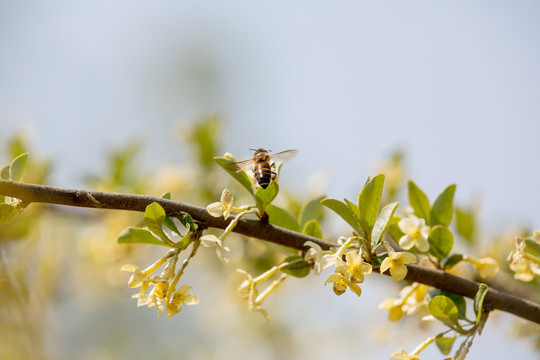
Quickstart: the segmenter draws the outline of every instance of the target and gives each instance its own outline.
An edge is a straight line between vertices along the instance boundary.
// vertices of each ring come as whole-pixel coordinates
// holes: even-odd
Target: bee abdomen
[[[264,189],[269,185],[272,179],[272,175],[273,173],[268,163],[260,163],[260,164],[256,164],[253,170],[254,176],[260,186]]]

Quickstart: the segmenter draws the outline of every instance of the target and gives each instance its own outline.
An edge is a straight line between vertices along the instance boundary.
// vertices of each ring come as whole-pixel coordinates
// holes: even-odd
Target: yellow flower
[[[493,277],[496,275],[499,270],[499,266],[497,262],[493,258],[487,257],[479,258],[475,258],[464,256],[464,260],[474,265],[477,270],[482,278]]]
[[[405,235],[400,238],[399,244],[403,249],[408,250],[414,246],[421,252],[426,252],[429,250],[428,235],[431,228],[425,224],[425,220],[417,217],[413,215],[409,215],[409,216],[402,219],[398,222],[398,226]]]
[[[358,284],[350,281],[347,277],[340,273],[334,273],[327,278],[325,285],[328,283],[334,283],[333,287],[334,293],[339,296],[343,294],[346,290],[348,286],[356,295],[361,296],[361,289]]]
[[[209,214],[215,217],[219,217],[223,216],[225,220],[228,218],[233,208],[233,204],[234,198],[228,189],[224,189],[221,196],[221,201],[212,203],[207,206],[207,210]]]
[[[182,308],[182,304],[191,305],[199,304],[199,300],[197,296],[189,291],[192,287],[188,285],[181,285],[171,296],[170,300],[166,304],[166,312],[168,317],[172,316],[179,312]]]
[[[348,277],[349,281],[353,283],[361,283],[365,280],[364,274],[370,274],[372,271],[372,267],[369,263],[364,262],[360,254],[356,251],[350,251],[345,254],[346,259],[345,263],[340,260],[341,264],[337,265],[335,271],[341,274],[345,277]]]
[[[407,274],[407,268],[405,264],[417,262],[416,256],[408,252],[395,252],[385,240],[384,244],[388,251],[388,255],[381,264],[380,269],[380,273],[383,274],[386,270],[390,269],[390,273],[393,279],[397,281],[404,279]]]
[[[138,307],[146,305],[150,308],[155,306],[158,311],[158,316],[161,316],[164,310],[164,301],[166,301],[166,295],[169,288],[169,283],[164,281],[155,284],[153,290],[148,294],[141,293],[135,294],[131,297],[138,299],[137,305]]]

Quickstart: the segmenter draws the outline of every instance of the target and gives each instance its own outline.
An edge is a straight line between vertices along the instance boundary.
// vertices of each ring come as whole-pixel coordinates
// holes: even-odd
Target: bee
[[[298,150],[288,150],[277,153],[271,156],[270,155],[271,150],[267,150],[262,148],[257,149],[249,149],[255,152],[252,159],[237,162],[227,165],[227,169],[238,172],[252,167],[253,174],[258,184],[264,189],[276,178],[276,168],[274,160],[287,160],[293,157],[297,154]]]

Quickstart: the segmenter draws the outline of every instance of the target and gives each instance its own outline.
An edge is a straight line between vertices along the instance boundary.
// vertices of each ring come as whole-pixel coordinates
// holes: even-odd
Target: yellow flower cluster
[[[139,292],[131,297],[138,299],[137,306],[157,307],[159,317],[164,311],[169,317],[174,315],[182,309],[183,304],[190,305],[196,305],[199,301],[197,296],[190,292],[192,287],[187,285],[181,285],[176,289],[179,280],[187,263],[187,259],[184,263],[181,269],[175,274],[176,264],[178,260],[179,250],[170,250],[168,254],[144,270],[140,270],[138,266],[131,264],[124,265],[120,270],[133,273],[128,282],[128,287],[133,288],[141,287]],[[151,275],[167,261],[169,261],[160,275]],[[151,286],[151,291],[147,292]]]

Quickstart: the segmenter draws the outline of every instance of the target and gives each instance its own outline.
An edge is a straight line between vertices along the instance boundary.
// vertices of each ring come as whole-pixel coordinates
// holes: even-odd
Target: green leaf
[[[285,210],[272,204],[266,206],[265,212],[269,215],[269,222],[274,225],[289,229],[297,232],[301,231],[300,227],[295,218],[289,213]]]
[[[377,254],[373,260],[372,265],[374,269],[380,268],[381,265],[385,258],[388,257],[388,253],[387,252],[383,252],[385,253]]]
[[[399,242],[399,239],[405,235],[401,229],[399,228],[398,224],[401,219],[399,216],[392,216],[388,226],[388,231],[391,237],[397,242]]]
[[[256,190],[255,195],[256,204],[258,208],[262,212],[264,212],[267,205],[269,205],[277,196],[279,192],[279,187],[277,182],[273,181],[267,186],[266,190],[260,187]]]
[[[472,243],[474,239],[475,221],[474,215],[473,211],[462,210],[458,208],[455,209],[456,223],[456,228],[458,233],[466,240],[470,243]]]
[[[11,165],[5,165],[0,171],[0,178],[3,180],[11,181],[11,177],[10,170]]]
[[[167,217],[165,217],[163,224],[164,225],[172,231],[178,234],[178,235],[182,236],[176,225],[172,219],[173,218]]]
[[[163,231],[162,226],[164,224],[166,216],[165,210],[163,209],[161,205],[156,202],[152,203],[145,208],[144,219],[146,225],[150,231],[164,242],[170,244],[174,244]]]
[[[379,174],[366,183],[359,194],[358,201],[358,205],[360,213],[360,224],[366,235],[369,237],[377,216],[380,203],[382,196],[385,176],[383,174]]]
[[[148,229],[142,228],[129,227],[123,231],[119,236],[117,241],[121,244],[134,243],[142,243],[169,246],[159,239],[151,232]]]
[[[312,219],[305,223],[302,232],[304,234],[316,237],[322,239],[322,233],[321,228],[319,223],[316,219]]]
[[[222,157],[214,157],[214,161],[220,166],[235,179],[245,188],[250,192],[250,194],[254,195],[253,185],[249,177],[245,171],[238,171],[237,172],[238,168],[233,166],[227,166],[236,162],[236,159],[229,159]]]
[[[449,226],[453,215],[453,200],[456,187],[457,185],[453,184],[449,186],[438,196],[433,205],[430,214],[430,220],[432,226],[439,225]]]
[[[488,286],[485,284],[481,283],[477,292],[475,295],[474,300],[474,305],[473,305],[475,313],[477,316],[476,323],[478,324],[479,321],[482,314],[483,308],[483,303],[486,295],[488,291]]]
[[[429,301],[428,306],[428,312],[432,315],[437,319],[445,324],[450,327],[459,326],[458,319],[458,309],[454,302],[448,297],[443,295],[439,295],[434,297]]]
[[[463,260],[463,255],[461,254],[454,254],[444,259],[441,263],[441,264],[445,270],[451,269],[453,267]]]
[[[286,258],[284,262],[293,262],[293,263],[281,269],[281,271],[289,275],[294,276],[300,278],[304,277],[308,275],[311,269],[309,263],[303,260],[303,258],[299,255],[293,255]]]
[[[342,218],[355,230],[357,234],[362,235],[363,233],[355,216],[350,208],[344,203],[336,199],[328,198],[321,201],[322,205],[327,207],[336,213]]]
[[[160,197],[164,199],[171,200],[171,193],[169,192],[165,192],[165,193],[160,196]]]
[[[10,166],[10,179],[13,181],[19,181],[22,176],[26,162],[28,157],[28,153],[23,153],[15,158],[12,162]]]
[[[455,340],[455,337],[438,337],[436,340],[436,344],[442,354],[447,355],[450,353],[452,347]]]
[[[452,300],[452,301],[455,305],[457,307],[458,313],[458,318],[461,319],[465,319],[466,315],[466,303],[464,297],[450,292],[438,289],[432,289],[429,293],[429,298],[433,298],[437,296],[444,296]]]
[[[388,226],[393,214],[397,207],[399,203],[398,202],[394,202],[384,206],[379,213],[377,217],[373,226],[372,234],[371,235],[372,247],[378,245],[382,238],[384,232]]]
[[[448,256],[452,249],[453,248],[454,240],[453,236],[451,232],[448,228],[444,226],[439,225],[432,228],[431,229],[428,236],[428,240],[430,247],[429,252],[440,260],[441,260]]]
[[[415,215],[420,218],[425,218],[427,225],[430,225],[430,205],[428,197],[425,194],[413,181],[408,181],[408,196],[409,202],[414,211]]]
[[[321,202],[324,198],[324,196],[319,196],[305,202],[302,206],[299,213],[298,220],[300,225],[303,226],[309,221],[313,219],[319,219],[321,215],[322,211],[321,206]]]
[[[181,212],[175,216],[177,217],[177,218],[182,224],[184,226],[192,233],[196,232],[196,226],[194,221],[192,217],[189,213],[185,212]]]
[[[540,257],[540,244],[531,239],[525,239],[525,247],[524,251],[536,257]]]

